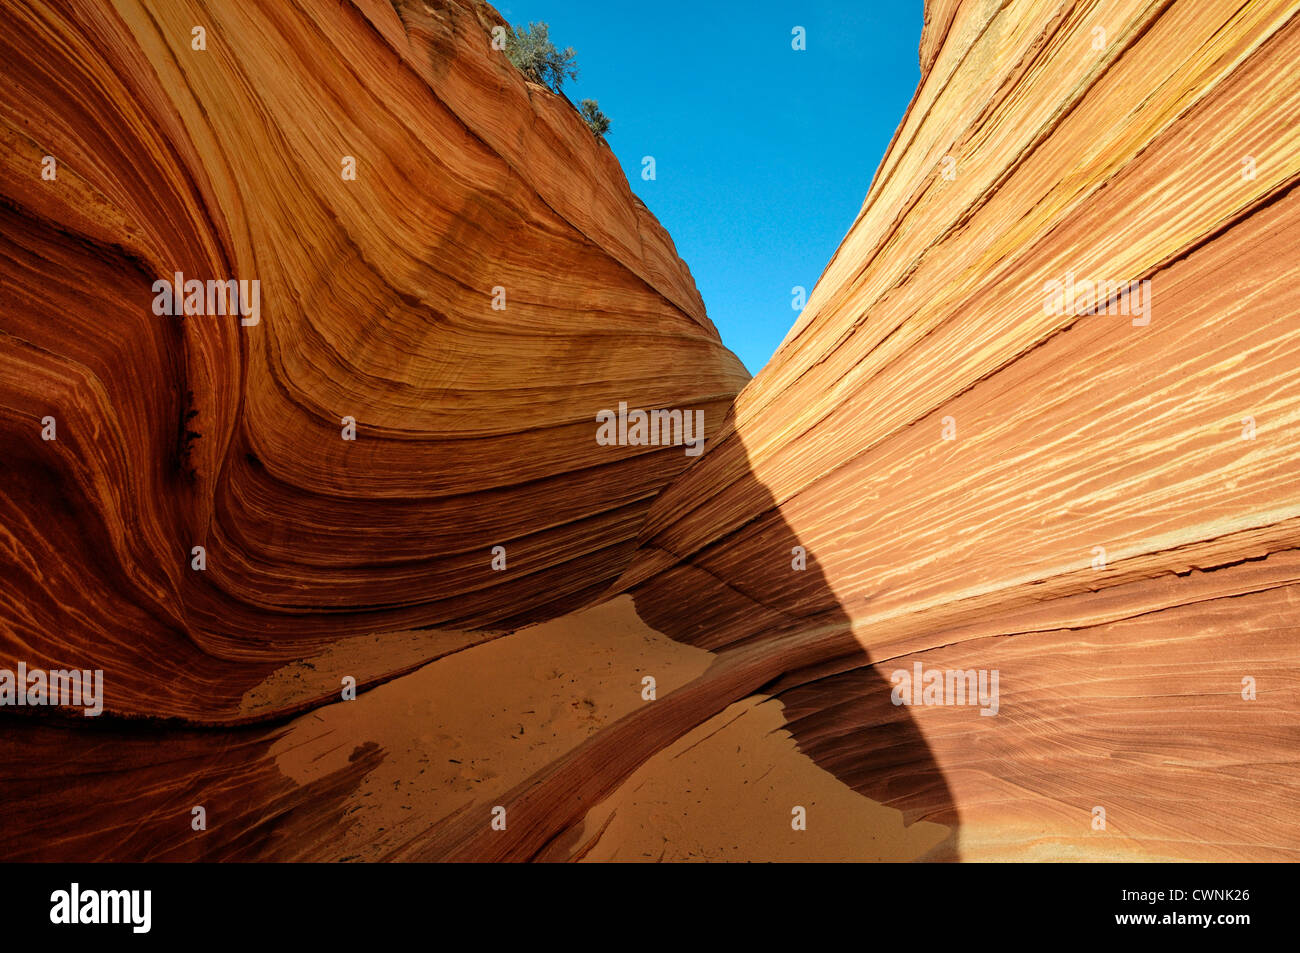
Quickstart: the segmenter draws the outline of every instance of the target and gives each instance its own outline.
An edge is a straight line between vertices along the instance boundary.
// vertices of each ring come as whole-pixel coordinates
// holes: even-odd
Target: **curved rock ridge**
[[[347,638],[406,629],[504,630],[566,612],[599,596],[627,565],[650,500],[692,460],[678,447],[597,445],[597,412],[618,407],[700,409],[711,433],[748,375],[719,338],[668,235],[631,192],[616,159],[563,98],[525,80],[489,43],[499,15],[474,0],[292,5],[188,2],[107,4],[80,1],[13,5],[0,14],[4,195],[0,202],[2,511],[0,667],[105,669],[107,712],[214,724],[285,712],[338,693],[338,678],[277,678],[275,671]],[[349,661],[370,682],[480,639],[432,634],[380,650],[363,638]],[[168,283],[242,280],[242,314],[156,313],[156,279]],[[224,300],[201,296],[203,310],[225,310]]]

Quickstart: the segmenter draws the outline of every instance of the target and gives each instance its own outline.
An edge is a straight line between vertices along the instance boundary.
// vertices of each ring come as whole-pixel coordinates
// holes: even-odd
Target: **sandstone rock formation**
[[[247,694],[260,686],[260,712],[336,695],[337,679],[280,705],[263,684],[278,667],[346,638],[418,627],[506,630],[591,601],[625,568],[651,498],[690,461],[680,447],[597,447],[595,413],[625,400],[631,407],[695,407],[713,430],[748,374],[721,342],[669,237],[631,193],[615,158],[559,97],[530,84],[488,43],[495,14],[477,3],[397,4],[379,1],[304,9],[227,4],[32,4],[5,11],[0,50],[13,80],[0,96],[5,141],[3,387],[5,590],[0,661],[107,669],[110,713],[229,723],[249,716]],[[153,281],[186,279],[260,281],[258,324],[205,314],[155,315]],[[450,650],[445,636],[406,646],[399,666],[372,665],[375,678]],[[56,440],[41,440],[43,418],[55,419]],[[505,548],[505,570],[493,569],[493,546]],[[205,570],[193,569],[193,547],[204,547]],[[43,156],[53,157],[55,178],[42,178]]]
[[[3,13],[0,49],[18,81],[0,94],[4,149],[0,420],[5,445],[0,663],[106,669],[103,722],[4,711],[2,851],[11,858],[554,859],[616,856],[631,816],[658,833],[657,792],[688,822],[708,793],[676,789],[676,767],[712,737],[770,736],[773,705],[810,763],[749,803],[728,794],[759,857],[790,830],[791,807],[810,805],[805,857],[887,821],[845,799],[901,811],[895,856],[980,859],[1296,859],[1300,653],[1292,611],[1300,594],[1300,503],[1294,469],[1300,368],[1295,271],[1300,204],[1300,22],[1295,4],[930,0],[921,45],[922,80],[856,219],[784,344],[752,382],[721,344],[669,239],[629,192],[614,159],[559,97],[526,83],[486,45],[496,13],[470,0],[309,8],[62,3]],[[591,415],[617,403],[704,408],[710,449],[694,464],[676,448],[595,447]],[[173,274],[262,280],[262,321],[152,315],[150,282]],[[997,715],[971,705],[895,705],[893,673],[921,669],[998,672]],[[1050,306],[1056,290],[1090,281],[1139,290],[1100,313]],[[381,682],[440,660],[336,705],[339,675]],[[196,835],[188,817],[208,804],[215,822]],[[510,568],[494,574],[488,550],[505,544]],[[191,545],[207,546],[206,571],[189,569]],[[660,678],[653,702],[639,694],[645,672]],[[356,181],[339,177],[342,156],[358,158]],[[191,50],[193,26],[207,26],[207,51]],[[357,441],[339,439],[344,415],[356,417]],[[57,180],[39,178],[44,155],[58,159]],[[44,416],[57,418],[58,440],[40,440]]]

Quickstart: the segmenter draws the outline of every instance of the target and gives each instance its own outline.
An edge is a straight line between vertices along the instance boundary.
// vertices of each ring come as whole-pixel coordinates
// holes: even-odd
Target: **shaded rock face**
[[[1287,4],[929,2],[920,53],[923,79],[853,225],[774,360],[751,382],[709,325],[685,265],[568,104],[520,78],[486,43],[495,12],[465,3],[362,2],[303,11],[65,5],[3,14],[0,48],[20,82],[0,93],[6,175],[0,211],[4,576],[0,663],[106,669],[103,720],[3,711],[0,848],[19,858],[558,859],[607,854],[611,805],[636,807],[636,774],[746,700],[773,699],[802,753],[859,794],[939,830],[926,857],[949,859],[1296,859],[1299,563],[1294,441],[1300,374],[1296,284],[1300,22]],[[597,447],[593,415],[618,403],[704,409],[710,448],[695,464],[679,448]],[[261,321],[152,315],[152,280],[173,274],[261,279]],[[581,665],[616,629],[632,645],[670,635],[675,653]],[[973,672],[974,698],[925,693],[927,673]],[[437,753],[443,788],[400,788]],[[381,687],[327,708],[344,674]],[[751,807],[756,848],[790,813],[773,818]],[[512,727],[476,749],[474,730],[499,714]],[[637,697],[644,671],[662,676],[652,704]],[[120,721],[121,714],[185,719],[185,726]],[[215,822],[196,834],[188,812],[203,803]],[[812,809],[810,831],[851,822]],[[60,159],[56,181],[38,177],[43,155]],[[208,50],[190,49],[193,26],[207,26]],[[191,546],[206,546],[207,570],[190,569]],[[812,803],[798,785],[776,792],[792,804]],[[507,570],[491,570],[491,546],[506,546]],[[39,439],[44,416],[57,417],[58,440]],[[508,808],[508,828],[489,826],[493,805]],[[357,440],[341,440],[342,417],[356,418]]]
[[[0,97],[6,185],[0,220],[4,280],[0,430],[5,448],[0,666],[105,668],[108,712],[209,722],[241,719],[241,698],[283,664],[345,637],[417,627],[502,630],[562,613],[601,594],[628,563],[650,499],[692,460],[681,447],[597,446],[596,412],[617,407],[700,409],[711,432],[749,375],[720,341],[667,234],[632,195],[616,160],[561,98],[528,83],[489,44],[496,13],[472,2],[421,4],[375,2],[297,9],[229,4],[35,4],[5,11],[0,40],[8,81]],[[155,279],[168,283],[242,280],[244,316],[155,313]],[[413,646],[394,669],[432,657]],[[42,440],[44,418],[54,418],[56,440]]]

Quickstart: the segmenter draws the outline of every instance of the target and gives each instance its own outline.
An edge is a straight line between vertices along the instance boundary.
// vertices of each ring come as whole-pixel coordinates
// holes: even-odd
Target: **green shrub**
[[[597,101],[593,99],[583,99],[580,105],[579,113],[595,135],[602,138],[610,127],[611,121],[599,108]]]
[[[577,80],[578,68],[575,62],[576,54],[571,47],[561,51],[550,41],[548,23],[531,23],[526,27],[508,26],[505,52],[510,61],[530,78],[560,93],[565,79]]]
[[[579,73],[574,50],[570,47],[560,51],[549,38],[549,25],[543,21],[521,26],[506,26],[505,52],[510,62],[532,80],[561,94],[565,79],[576,80]],[[612,121],[600,110],[596,99],[583,99],[577,111],[594,134],[602,138],[609,129]]]

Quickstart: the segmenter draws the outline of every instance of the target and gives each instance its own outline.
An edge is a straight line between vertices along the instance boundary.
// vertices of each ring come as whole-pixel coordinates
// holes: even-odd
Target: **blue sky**
[[[634,190],[668,230],[694,278],[723,341],[757,374],[799,315],[791,306],[793,286],[812,288],[858,212],[872,176],[919,80],[918,51],[923,0],[847,0],[734,2],[662,0],[641,3],[618,0],[502,0],[495,5],[512,24],[544,20],[557,47],[574,47],[581,75],[563,90],[573,102],[594,97],[613,123],[607,138]],[[655,156],[656,180],[644,182],[641,173],[643,155]],[[793,27],[806,28],[806,51],[791,50]]]

